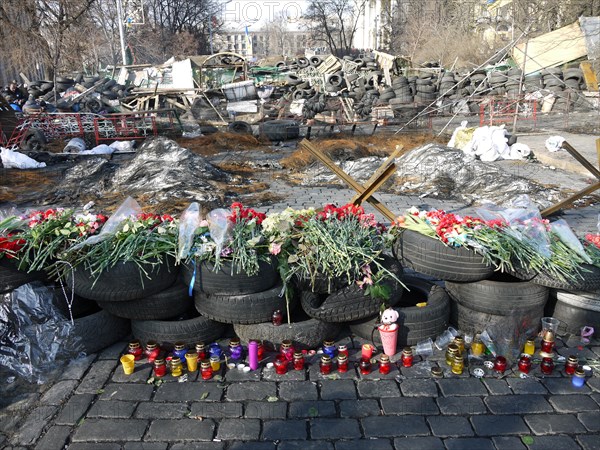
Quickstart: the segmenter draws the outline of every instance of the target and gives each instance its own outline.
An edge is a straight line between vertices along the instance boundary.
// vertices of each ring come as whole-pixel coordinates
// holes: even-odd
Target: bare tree
[[[351,53],[354,37],[356,33],[360,16],[364,11],[367,0],[309,0],[308,7],[306,12],[304,18],[315,42],[322,42],[328,47],[331,53],[340,56]]]
[[[289,42],[288,18],[284,12],[280,12],[275,15],[276,16],[263,27],[267,37],[266,48],[266,56],[280,56],[284,57],[290,55],[291,49]]]

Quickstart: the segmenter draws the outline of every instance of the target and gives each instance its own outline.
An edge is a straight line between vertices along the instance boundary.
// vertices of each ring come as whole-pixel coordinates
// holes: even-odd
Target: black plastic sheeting
[[[54,292],[42,283],[34,282],[22,286],[0,297],[0,365],[30,382],[41,384],[47,380],[52,372],[70,360],[81,355],[84,351],[80,338],[73,332],[75,325],[61,313],[53,303]]]

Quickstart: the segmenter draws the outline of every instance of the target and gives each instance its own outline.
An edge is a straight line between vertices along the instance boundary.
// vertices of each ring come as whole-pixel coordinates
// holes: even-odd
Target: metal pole
[[[213,39],[212,20],[212,16],[213,15],[209,16],[209,37],[210,53],[212,56],[213,52]]]
[[[526,64],[528,47],[529,40],[528,38],[525,44],[523,60],[522,71],[520,77],[519,84],[519,88],[517,97],[517,101],[515,107],[515,112],[513,120],[512,134],[516,133],[519,108],[520,102],[520,98],[522,94],[523,83],[523,79],[525,75]]]
[[[122,63],[125,67],[127,64],[126,50],[125,39],[125,34],[123,24],[122,0],[116,0],[118,26],[120,39],[120,43],[122,56]]]

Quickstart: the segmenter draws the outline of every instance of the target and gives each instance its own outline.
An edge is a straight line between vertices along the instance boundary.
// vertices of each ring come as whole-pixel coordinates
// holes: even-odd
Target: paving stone
[[[262,440],[276,441],[283,440],[300,440],[307,439],[307,421],[303,420],[267,420],[263,422]]]
[[[234,441],[228,448],[228,450],[276,450],[276,444],[273,442],[246,442]]]
[[[72,442],[86,442],[90,441],[94,442],[119,441],[140,441],[146,430],[148,420],[130,419],[117,420],[107,419],[86,419],[77,429],[72,437]]]
[[[239,383],[231,384],[227,389],[226,400],[231,401],[264,400],[270,397],[276,396],[276,382],[262,382],[260,383]]]
[[[491,395],[506,395],[513,394],[506,380],[503,379],[485,378],[482,380]]]
[[[493,415],[478,415],[470,418],[473,427],[477,436],[493,436],[530,434],[530,431],[524,421],[520,416],[512,415],[497,416]]]
[[[316,418],[309,421],[311,439],[356,439],[361,438],[361,432],[359,426],[358,420],[345,418],[344,419],[330,418]]]
[[[74,394],[66,403],[55,420],[55,423],[59,425],[76,425],[88,409],[91,403],[94,398],[94,394]]]
[[[143,419],[173,419],[182,418],[186,416],[188,412],[188,408],[187,403],[183,402],[173,403],[140,402],[133,417]],[[212,405],[212,403],[205,403],[208,405]]]
[[[64,380],[58,382],[50,387],[43,395],[40,400],[40,403],[48,405],[60,405],[70,396],[77,385],[79,381],[73,380]]]
[[[143,401],[147,401],[151,398],[154,388],[152,385],[140,384],[128,384],[120,383],[118,384],[110,384],[106,386],[100,396],[100,400],[120,400]]]
[[[591,397],[589,398],[591,398],[597,403],[600,405],[600,394],[593,394],[589,396]]]
[[[466,417],[446,416],[428,416],[427,420],[434,436],[441,437],[460,437],[473,436],[474,434],[471,426]]]
[[[487,390],[481,380],[474,378],[470,378],[468,379],[444,379],[438,380],[438,384],[442,392],[443,396],[482,396],[487,395]]]
[[[304,418],[327,417],[333,417],[337,416],[335,405],[333,401],[307,401],[303,402],[293,402],[289,404],[288,418]]]
[[[287,402],[276,401],[278,402],[249,402],[246,404],[244,417],[248,418],[269,419],[278,419],[285,418],[287,414]]]
[[[600,392],[600,377],[593,377],[591,378],[587,378],[586,384],[594,391],[596,392]]]
[[[123,450],[166,450],[168,446],[168,443],[154,442],[128,442],[123,446]]]
[[[594,432],[600,432],[600,412],[597,407],[595,410],[588,412],[583,412],[577,415],[579,420],[589,431]]]
[[[10,413],[0,414],[0,430],[12,430],[16,429],[17,425],[23,418],[24,413],[14,411]],[[0,437],[0,441],[2,440]]]
[[[137,405],[137,402],[114,400],[109,401],[97,401],[90,409],[86,415],[86,418],[121,418],[126,419],[131,417]]]
[[[485,403],[492,413],[497,414],[522,414],[545,413],[552,413],[553,409],[544,396],[523,394],[524,395],[496,396],[490,396],[485,399]]]
[[[58,410],[58,406],[39,406],[27,415],[26,419],[19,427],[11,439],[11,443],[18,445],[32,445],[38,438],[44,429]]]
[[[510,378],[506,380],[515,394],[537,394],[544,395],[548,393],[547,389],[545,387],[541,382],[536,379],[532,378],[527,378],[523,379],[519,378]]]
[[[590,392],[590,388],[585,385],[581,388],[577,388],[573,386],[570,378],[557,378],[553,379],[546,379],[541,382],[543,383],[550,393],[555,394],[561,395],[570,394],[586,394]]]
[[[173,444],[170,448],[170,450],[223,450],[226,444],[221,442],[191,442],[179,443]]]
[[[580,435],[576,437],[578,442],[584,450],[600,450],[600,440],[597,435]]]
[[[332,372],[328,375],[321,375],[318,361],[315,356],[315,359],[310,364],[309,362],[307,371],[309,380],[313,381],[332,380],[354,380],[360,378],[356,369],[356,363],[350,360],[348,366],[348,371],[342,373],[337,371],[337,366],[334,365]],[[310,358],[306,360],[310,362]],[[316,355],[320,357],[319,353]]]
[[[37,442],[35,449],[38,450],[63,449],[68,439],[71,432],[71,426],[60,426],[56,425],[49,428],[45,435]]]
[[[75,392],[79,394],[87,393],[96,394],[103,387],[110,377],[111,372],[115,369],[117,362],[114,360],[105,360],[101,361],[96,361],[80,383]]]
[[[115,443],[94,443],[80,442],[82,443],[76,442],[78,443],[73,443],[69,445],[68,449],[71,450],[121,450],[121,444]]]
[[[290,368],[286,374],[281,375],[277,374],[274,368],[265,368],[263,371],[263,379],[270,381],[280,381],[278,382],[289,381],[289,382],[296,381],[301,382],[307,379],[307,369],[299,370],[294,370],[291,365]]]
[[[334,447],[332,443],[325,441],[303,441],[283,441],[278,445],[277,450],[334,450]]]
[[[401,397],[397,398],[387,398],[381,399],[381,405],[385,415],[410,415],[414,414],[419,415],[434,415],[439,414],[439,410],[435,403],[434,399],[430,397]]]
[[[392,444],[389,440],[385,439],[355,439],[357,440],[345,441],[335,441],[335,450],[393,450]]]
[[[216,419],[225,418],[239,418],[243,416],[243,407],[242,403],[232,402],[196,402],[192,404],[191,409],[190,418],[212,418]]]
[[[224,379],[228,382],[235,382],[256,381],[260,381],[261,377],[261,370],[245,372],[243,370],[239,370],[237,368],[233,369],[226,369]],[[263,373],[269,370],[268,369],[264,369]]]
[[[410,368],[401,367],[401,364],[399,364],[400,374],[405,378],[431,378],[431,368],[436,364],[432,364],[429,360],[421,361],[416,362],[416,359],[420,357],[415,356],[415,363]]]
[[[408,379],[404,380],[400,383],[400,388],[403,396],[412,397],[438,397],[438,391],[436,383],[430,379]]]
[[[598,406],[592,398],[584,395],[566,395],[558,396],[550,396],[550,402],[557,412],[564,413],[594,411],[598,411]]]
[[[535,436],[531,438],[530,442],[527,443],[527,448],[530,450],[555,450],[574,449],[578,447],[575,441],[571,437],[562,435],[560,436]]]
[[[482,438],[451,438],[443,440],[447,450],[496,450],[493,443],[490,439]]]
[[[497,450],[526,450],[526,446],[522,443],[521,438],[510,436],[495,436],[491,438]]]
[[[379,381],[359,381],[357,385],[359,396],[362,398],[374,398],[397,397],[401,396],[397,383],[393,380],[383,380]]]
[[[159,386],[154,396],[154,401],[159,402],[197,401],[204,401],[211,402],[220,401],[223,393],[223,388],[219,387],[216,383],[189,383],[165,383]]]
[[[565,414],[545,414],[543,415],[526,415],[524,418],[528,425],[536,435],[558,434],[567,433],[572,434],[585,432],[585,428],[577,419],[575,415]]]
[[[348,380],[324,380],[319,382],[320,394],[322,400],[334,400],[357,399],[356,387],[355,386],[354,381]]]
[[[286,401],[297,401],[318,400],[318,393],[316,383],[309,381],[303,381],[301,382],[283,382],[279,383],[279,398]]]
[[[381,409],[378,402],[373,399],[369,399],[365,400],[343,400],[339,402],[340,412],[341,417],[357,418],[380,415]]]
[[[397,450],[444,450],[445,448],[443,442],[440,438],[428,436],[429,437],[402,437],[394,439],[394,448]]]
[[[481,398],[477,397],[441,397],[436,400],[439,407],[440,412],[445,415],[467,415],[467,416],[487,413],[487,409]]]
[[[412,415],[410,416],[396,416],[370,417],[361,419],[365,438],[377,437],[421,436],[426,436],[430,435],[429,429],[425,422],[424,417]]]
[[[167,442],[186,441],[212,441],[214,434],[215,424],[212,420],[180,419],[175,420],[163,419],[152,420],[149,430],[144,438],[145,441],[163,441]]]
[[[121,368],[117,368],[114,373],[111,379],[112,382],[121,383],[142,383],[147,381],[150,377],[152,373],[152,365],[146,362],[140,363],[138,360],[135,365],[134,371],[132,374],[126,375]]]
[[[258,440],[260,433],[260,420],[256,419],[222,419],[219,425],[216,438],[222,440]]]
[[[118,361],[119,357],[127,351],[128,343],[124,342],[118,342],[108,347],[99,353],[98,359],[105,360]]]
[[[36,392],[29,392],[27,393],[17,394],[13,396],[4,396],[0,397],[0,408],[7,412],[26,412],[36,404],[40,398],[40,394]]]

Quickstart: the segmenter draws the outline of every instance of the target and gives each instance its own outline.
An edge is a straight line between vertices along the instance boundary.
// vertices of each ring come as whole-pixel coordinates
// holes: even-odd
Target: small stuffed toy
[[[399,319],[399,314],[396,310],[392,308],[388,308],[382,312],[380,329],[387,331],[392,331],[397,330],[398,326],[395,322]]]

